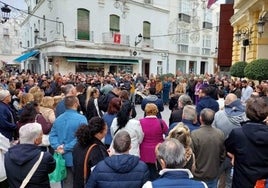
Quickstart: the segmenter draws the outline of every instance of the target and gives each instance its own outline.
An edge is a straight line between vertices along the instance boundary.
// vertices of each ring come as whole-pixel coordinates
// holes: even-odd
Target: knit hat
[[[10,92],[7,90],[0,90],[0,101],[3,101],[6,97],[10,95]]]

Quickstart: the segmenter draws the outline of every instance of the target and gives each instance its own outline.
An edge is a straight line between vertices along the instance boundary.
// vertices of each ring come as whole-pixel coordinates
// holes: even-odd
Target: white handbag
[[[4,155],[7,151],[10,146],[10,144],[9,139],[4,136],[0,133],[0,182],[4,181],[7,178],[6,175],[5,167],[4,162]]]

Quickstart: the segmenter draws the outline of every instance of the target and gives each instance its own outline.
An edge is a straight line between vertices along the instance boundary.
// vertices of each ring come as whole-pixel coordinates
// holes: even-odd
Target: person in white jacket
[[[8,185],[6,173],[4,163],[4,154],[9,150],[7,149],[11,146],[10,145],[9,139],[4,136],[0,133],[0,187],[9,187]]]
[[[113,121],[111,127],[111,131],[112,139],[119,131],[124,130],[128,132],[131,138],[131,150],[130,148],[129,154],[131,154],[140,157],[140,152],[139,147],[141,142],[142,142],[144,135],[139,121],[134,119],[130,119],[131,109],[131,103],[124,103],[121,108],[117,115],[117,116]],[[110,149],[113,151],[113,150],[111,147]]]

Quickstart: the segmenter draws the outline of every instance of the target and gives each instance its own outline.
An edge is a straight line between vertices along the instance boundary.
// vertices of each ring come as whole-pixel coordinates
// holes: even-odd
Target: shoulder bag
[[[88,149],[85,156],[84,163],[84,185],[86,185],[87,178],[88,174],[88,164],[87,166],[88,162],[88,159],[91,152],[94,146],[98,145],[96,144],[92,144]]]
[[[28,183],[31,178],[37,169],[40,164],[44,154],[44,152],[42,152],[41,151],[40,156],[39,158],[33,166],[31,170],[29,172],[26,177],[23,181],[20,187],[20,188],[24,188]]]

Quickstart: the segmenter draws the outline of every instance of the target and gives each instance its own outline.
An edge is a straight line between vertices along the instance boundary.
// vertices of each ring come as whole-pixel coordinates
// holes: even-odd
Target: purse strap
[[[91,145],[88,149],[85,156],[84,163],[84,186],[86,183],[87,176],[88,174],[88,170],[87,165],[89,156],[91,151],[92,151],[93,147],[97,145],[97,143],[96,145],[95,143]]]
[[[161,128],[162,132],[164,128],[164,127],[163,123],[161,119],[159,119]]]
[[[41,151],[40,156],[39,158],[33,166],[31,170],[29,172],[26,177],[23,181],[20,187],[20,188],[24,188],[28,183],[31,178],[37,169],[40,164],[44,154],[44,152],[42,152]]]

